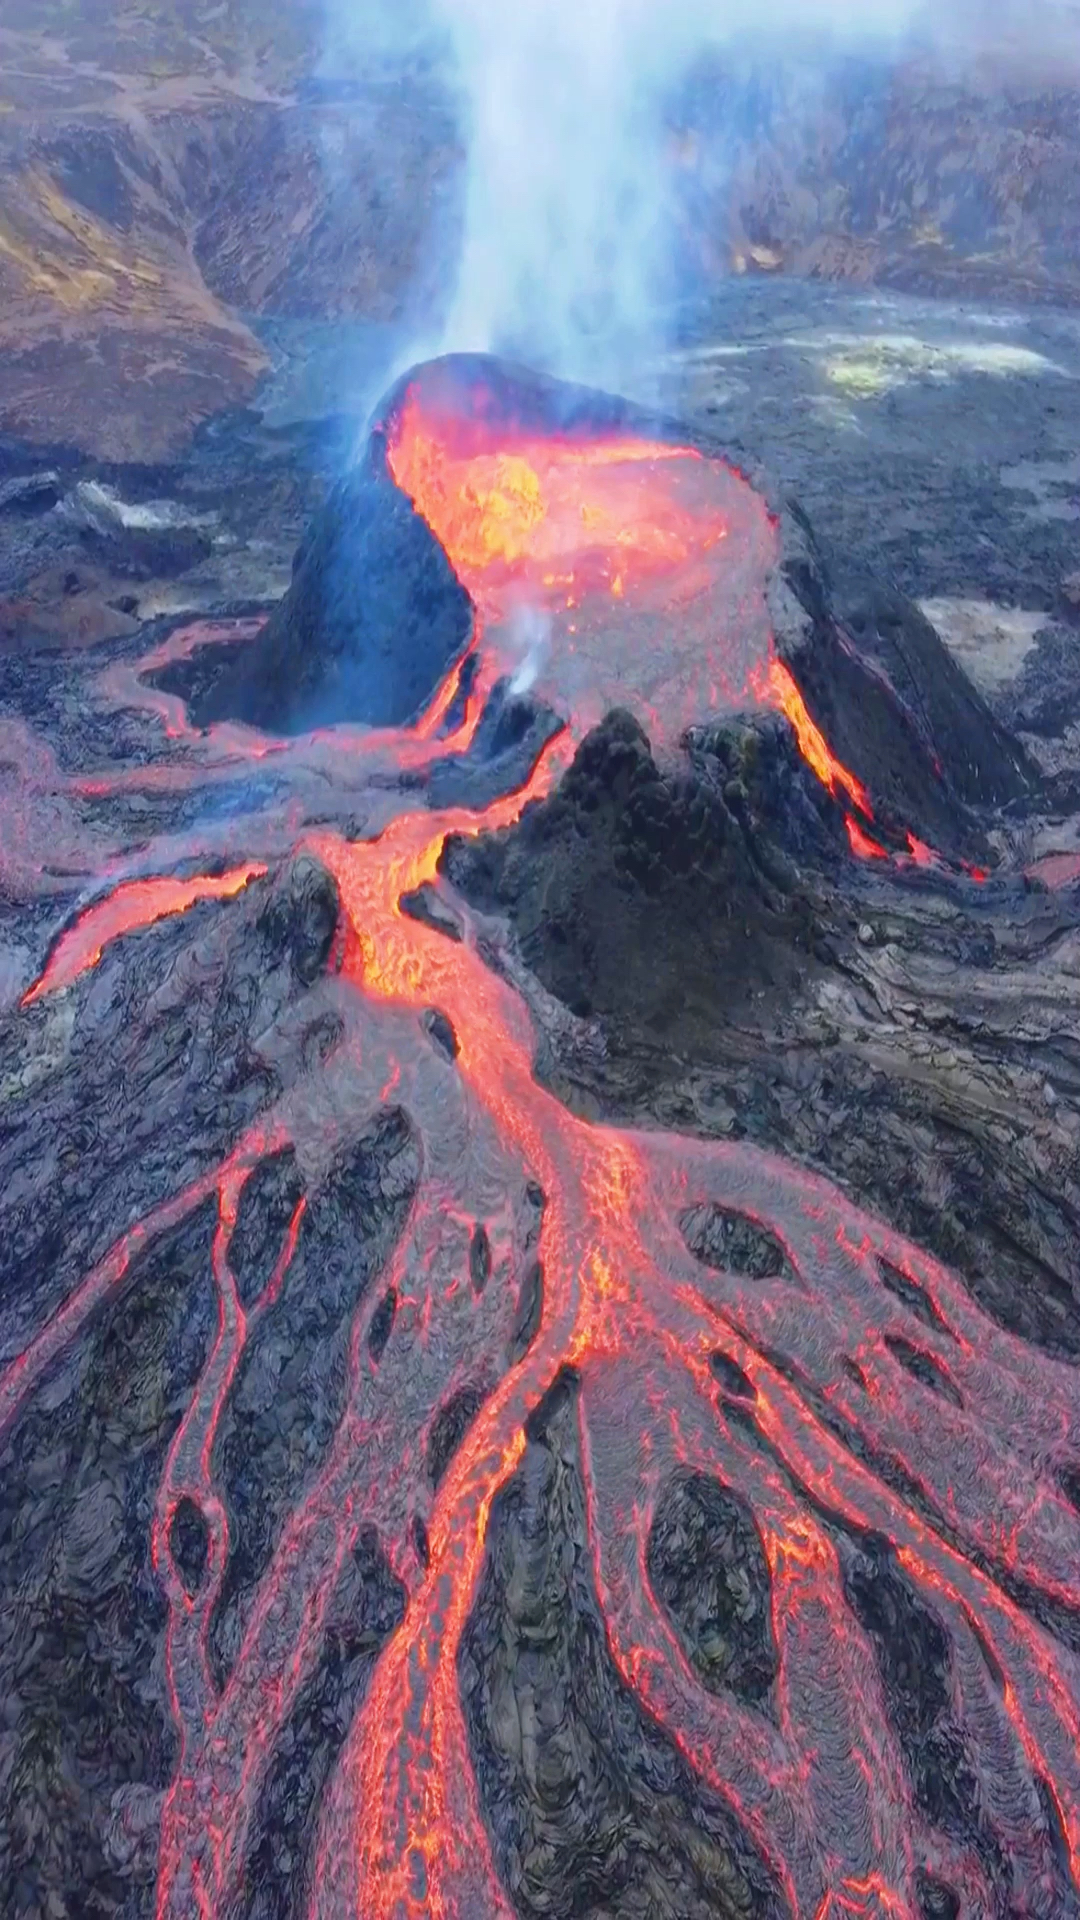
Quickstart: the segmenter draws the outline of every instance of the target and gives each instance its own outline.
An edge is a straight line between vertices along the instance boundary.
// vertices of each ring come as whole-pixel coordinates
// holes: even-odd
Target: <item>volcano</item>
[[[10,1912],[395,1920],[634,1915],[771,1920],[1080,1915],[1080,1422],[1075,1180],[1029,1102],[1050,1039],[1033,992],[1010,999],[994,956],[1077,951],[1069,906],[998,871],[1001,816],[1033,802],[1035,773],[910,604],[874,587],[861,635],[835,614],[828,575],[806,522],[678,424],[491,360],[456,358],[413,369],[385,400],[361,465],[336,489],[300,544],[289,593],[266,622],[222,621],[115,648],[93,683],[99,734],[11,727],[11,765],[37,798],[3,852],[7,886],[35,910],[41,963],[0,1026],[0,1291],[6,1831],[0,1869]],[[951,1069],[914,1053],[904,968],[954,1043]],[[897,1008],[870,1084],[856,1080],[850,1042],[870,1003]],[[976,1030],[983,1118],[957,1147],[955,1069]],[[46,915],[66,876],[94,871],[93,897]],[[1004,1088],[1036,1144],[1015,1152]]]
[[[336,716],[374,725],[415,723],[451,664],[459,666],[477,714],[494,689],[525,689],[558,716],[575,743],[615,705],[629,705],[662,752],[705,715],[754,707],[784,714],[808,765],[845,810],[849,841],[857,853],[872,845],[875,788],[893,842],[909,854],[923,836],[961,842],[964,803],[1005,802],[1026,790],[1022,759],[916,610],[899,602],[882,623],[891,636],[875,657],[859,650],[829,612],[828,588],[805,528],[698,436],[614,398],[479,356],[452,356],[409,374],[388,398],[361,467],[339,487],[296,556],[293,588],[257,643],[204,686],[196,659],[159,675],[157,684],[190,695],[197,724],[229,719],[287,730]],[[917,682],[917,701],[900,697]]]

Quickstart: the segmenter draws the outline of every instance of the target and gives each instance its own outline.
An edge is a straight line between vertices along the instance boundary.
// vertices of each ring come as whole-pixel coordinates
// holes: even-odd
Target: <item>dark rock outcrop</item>
[[[168,1450],[211,1345],[216,1322],[210,1264],[214,1209],[206,1204],[135,1263],[128,1288],[99,1318],[88,1338],[57,1362],[45,1393],[32,1402],[0,1445],[0,1607],[4,1621],[5,1758],[0,1773],[0,1906],[10,1915],[152,1913],[160,1808],[179,1754],[161,1655],[167,1611],[151,1560],[150,1533],[155,1498]]]
[[[4,1352],[15,1352],[69,1295],[75,1285],[137,1216],[161,1205],[215,1165],[280,1092],[280,1076],[272,1058],[274,1030],[302,1005],[316,977],[309,903],[334,896],[330,875],[308,856],[300,856],[273,879],[253,882],[235,903],[206,903],[107,945],[98,966],[80,976],[63,996],[47,994],[23,1017],[0,1020],[0,1070],[7,1093],[0,1163],[2,1239],[0,1302],[5,1309]],[[177,1113],[189,1116],[183,1144],[178,1146]],[[29,1180],[26,1169],[50,1167],[50,1178]],[[325,926],[317,921],[316,932],[325,959]]]
[[[524,958],[546,987],[576,1012],[636,1023],[682,1048],[712,1024],[718,993],[729,1008],[752,997],[789,993],[812,960],[812,929],[796,890],[789,894],[755,857],[748,792],[730,780],[725,789],[657,768],[644,732],[630,714],[616,710],[584,740],[555,794],[526,810],[518,824],[502,833],[447,841],[443,869],[473,903],[487,910],[509,912]],[[770,721],[760,739],[801,786],[802,777],[781,724]],[[808,788],[806,802],[811,828],[824,837],[824,827]]]
[[[809,712],[837,758],[860,778],[871,794],[881,827],[904,847],[908,828],[940,850],[974,857],[981,839],[971,811],[1010,804],[1030,794],[1037,778],[1021,746],[992,713],[923,613],[905,595],[857,573],[830,569],[808,518],[791,500],[780,523],[784,549],[773,593],[778,648],[796,679]]]
[[[328,1178],[310,1199],[300,1226],[296,1252],[278,1295],[246,1348],[215,1437],[213,1464],[232,1516],[230,1556],[210,1624],[208,1647],[212,1667],[222,1685],[229,1674],[247,1620],[250,1595],[267,1566],[284,1522],[304,1483],[324,1459],[340,1421],[347,1390],[349,1340],[355,1309],[399,1234],[418,1180],[418,1156],[409,1123],[401,1110],[388,1108],[330,1170]]]

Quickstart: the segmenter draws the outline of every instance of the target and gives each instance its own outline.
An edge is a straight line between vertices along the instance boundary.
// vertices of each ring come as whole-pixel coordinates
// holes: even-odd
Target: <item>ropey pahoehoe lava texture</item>
[[[287,738],[242,724],[262,645],[319,644],[317,580],[348,524],[346,491],[301,550],[293,588],[270,633],[184,634],[110,668],[102,694],[161,726],[156,757],[71,776],[37,752],[54,838],[97,847],[111,884],[68,923],[0,1034],[2,1694],[0,1889],[11,1913],[393,1920],[950,1918],[1080,1915],[1080,1417],[1072,1295],[1039,1273],[1031,1323],[799,1163],[744,1140],[612,1122],[555,1091],[636,1023],[647,986],[617,979],[616,936],[646,941],[650,903],[704,946],[723,1007],[797,1008],[818,977],[836,987],[844,887],[895,906],[906,884],[958,922],[979,893],[979,779],[1015,801],[1029,772],[973,699],[971,765],[951,772],[935,730],[967,693],[932,667],[917,719],[881,662],[829,627],[824,587],[753,485],[714,454],[602,401],[471,360],[419,370],[391,397],[356,488],[372,540],[382,497],[446,623],[433,640],[426,699]],[[201,731],[160,676],[180,660],[219,704]],[[134,872],[126,806],[135,791],[154,803],[157,838]],[[648,1016],[661,1032],[680,993],[671,939],[655,946],[666,975]],[[876,688],[867,763],[856,764],[858,689]],[[702,1031],[710,1001],[699,953],[691,972]],[[573,892],[578,854],[596,900]]]

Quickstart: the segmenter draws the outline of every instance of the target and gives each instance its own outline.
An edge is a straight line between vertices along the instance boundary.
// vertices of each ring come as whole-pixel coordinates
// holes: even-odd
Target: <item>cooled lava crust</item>
[[[869,864],[942,873],[979,829],[966,805],[1023,786],[1024,767],[963,685],[944,675],[916,721],[888,669],[835,627],[805,540],[801,573],[759,491],[718,457],[604,405],[471,361],[419,371],[392,398],[366,464],[304,542],[286,606],[203,695],[203,738],[167,697],[159,711],[183,751],[81,782],[84,803],[126,789],[198,795],[195,826],[160,837],[173,871],[128,871],[68,926],[0,1037],[5,1105],[0,1147],[0,1571],[5,1719],[0,1890],[11,1913],[327,1920],[538,1920],[543,1916],[699,1920],[960,1920],[1080,1914],[1080,1399],[1069,1330],[1030,1339],[953,1272],[809,1171],[746,1143],[604,1124],[570,1111],[533,1073],[541,995],[492,927],[439,873],[446,851],[493,833],[559,835],[621,781],[641,885],[676,862],[748,888],[752,845],[710,871],[712,818],[672,774],[686,729],[736,721],[796,771],[785,790]],[[344,618],[349,638],[326,658],[380,663],[378,726],[291,743],[236,728],[232,696]],[[350,500],[367,514],[366,557],[387,512],[431,605],[383,565],[373,609],[317,587],[345,543]],[[281,790],[232,828],[232,863],[189,865],[217,828],[205,783],[268,764]],[[446,765],[475,756],[487,715],[487,759],[532,740],[521,780],[492,798],[446,800]],[[965,767],[938,770],[935,730],[966,703],[982,731]],[[368,811],[356,831],[313,808],[349,771]],[[730,779],[715,821],[745,822],[746,783]],[[858,766],[855,696],[882,721]],[[548,719],[535,736],[506,717],[525,694]],[[403,600],[415,613],[399,660],[387,637]],[[193,636],[162,650],[203,671]],[[932,808],[953,840],[922,841]]]

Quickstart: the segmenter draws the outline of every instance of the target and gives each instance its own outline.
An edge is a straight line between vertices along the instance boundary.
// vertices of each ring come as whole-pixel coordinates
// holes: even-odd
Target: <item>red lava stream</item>
[[[1050,1795],[1075,1879],[1080,1873],[1080,1662],[1015,1599],[1021,1586],[1080,1610],[1077,1523],[1055,1471],[1080,1455],[1076,1374],[995,1327],[947,1270],[845,1200],[828,1182],[752,1148],[586,1124],[535,1082],[531,1019],[514,989],[483,962],[468,912],[460,944],[401,912],[401,895],[437,879],[444,838],[505,825],[552,785],[569,749],[619,692],[668,744],[716,688],[784,710],[811,767],[847,805],[855,851],[874,855],[869,797],[831,754],[770,642],[750,575],[736,587],[750,639],[741,655],[701,641],[728,543],[768,554],[769,520],[746,483],[724,469],[721,513],[710,506],[713,462],[661,443],[503,436],[429,415],[410,393],[391,444],[391,469],[438,534],[478,607],[478,698],[515,657],[507,634],[525,591],[550,621],[537,683],[569,720],[522,790],[478,812],[400,813],[376,839],[352,843],[324,828],[300,841],[335,875],[342,907],[341,981],[363,1006],[358,1072],[372,1113],[392,1088],[420,1135],[423,1178],[390,1275],[404,1306],[377,1366],[369,1356],[370,1291],[353,1327],[347,1407],[326,1461],[284,1525],[222,1691],[212,1681],[205,1637],[229,1551],[229,1517],[214,1478],[214,1435],[247,1338],[273,1303],[297,1240],[298,1208],[263,1297],[244,1309],[228,1261],[242,1181],[280,1136],[271,1122],[176,1207],[217,1188],[217,1340],[171,1451],[157,1505],[152,1549],[169,1607],[167,1662],[183,1756],[163,1809],[158,1920],[226,1913],[244,1869],[245,1847],[268,1759],[315,1658],[327,1596],[362,1527],[373,1525],[409,1595],[404,1623],[386,1644],[325,1795],[309,1920],[509,1920],[470,1760],[456,1659],[481,1576],[491,1506],[524,1455],[524,1421],[564,1366],[577,1370],[591,1568],[617,1670],[696,1772],[734,1809],[799,1920],[918,1916],[917,1875],[929,1871],[957,1890],[964,1920],[992,1911],[985,1859],[929,1824],[907,1778],[869,1639],[845,1599],[833,1524],[887,1535],[906,1574],[949,1631],[955,1697],[995,1819],[1012,1836],[1015,1912],[1048,1915],[1048,1842],[1037,1818],[1039,1783]],[[703,1689],[647,1577],[650,1518],[672,1476],[687,1469],[716,1477],[750,1502],[768,1565],[778,1668],[775,1718]],[[447,1393],[504,1350],[518,1284],[506,1196],[527,1179],[543,1188],[541,1324],[523,1360],[501,1374],[433,1495],[421,1475],[426,1423]],[[778,1236],[788,1263],[777,1277],[750,1281],[695,1261],[678,1226],[686,1209],[713,1202],[743,1212]],[[143,895],[121,889],[60,945],[33,996],[68,983],[114,933],[187,905],[149,882]],[[0,1422],[128,1260],[120,1243],[0,1388]],[[202,1508],[211,1540],[207,1578],[193,1599],[172,1562],[168,1524],[185,1495]],[[760,1440],[729,1413],[709,1361],[719,1348],[748,1378]],[[675,575],[688,584],[672,641],[631,656]],[[403,759],[434,751],[457,684],[452,674],[424,727],[400,738]],[[435,1057],[417,1016],[432,1007],[449,1018],[460,1047],[454,1064]],[[480,1223],[493,1246],[494,1278],[480,1295],[468,1283],[468,1241]],[[955,1392],[942,1398],[896,1359],[902,1341],[947,1374]],[[261,869],[250,863],[212,881],[184,881],[192,899],[235,891]],[[418,1561],[410,1524],[423,1512],[429,1564]]]

